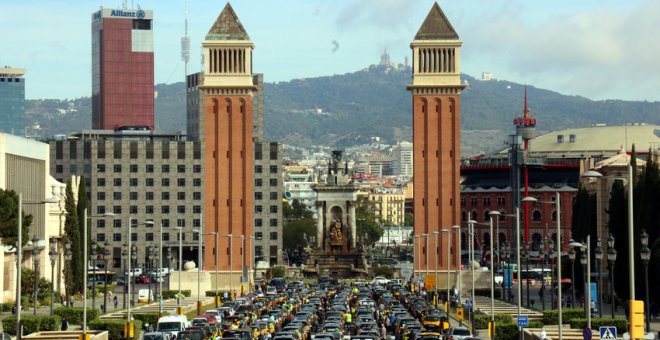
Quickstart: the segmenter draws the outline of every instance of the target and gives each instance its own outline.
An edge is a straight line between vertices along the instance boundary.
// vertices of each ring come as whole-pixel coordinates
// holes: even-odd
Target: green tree
[[[84,287],[83,286],[84,270],[84,263],[79,225],[77,208],[72,187],[72,181],[69,179],[66,186],[65,207],[65,221],[64,230],[68,240],[71,242],[71,248],[72,254],[71,261],[71,265],[64,270],[69,271],[69,282],[67,282],[67,287],[70,287],[71,292],[82,291]]]
[[[414,226],[414,214],[412,213],[405,213],[404,218],[404,225],[407,226]]]
[[[314,220],[310,218],[306,218],[304,219],[290,220],[283,225],[283,248],[289,252],[296,250],[301,250],[305,246],[305,242],[304,238],[305,236],[309,239],[310,236],[316,236],[316,224]]]
[[[356,232],[358,240],[360,240],[365,247],[371,247],[381,238],[384,233],[384,230],[377,220],[373,219],[373,204],[367,200],[362,200],[357,206],[355,211],[356,223]]]
[[[285,202],[283,205],[283,217],[288,220],[299,219],[310,219],[313,217],[313,213],[308,209],[306,205],[302,203],[299,199],[293,199],[291,203]]]
[[[628,241],[628,216],[626,191],[622,180],[615,180],[611,188],[607,212],[609,216],[609,230],[615,239],[615,249],[617,252],[617,258],[615,264],[615,274],[617,273],[617,268],[620,273],[624,273],[628,263],[628,253],[627,249]],[[627,298],[629,294],[628,285],[628,277],[625,275],[615,275],[614,286],[616,295],[621,298]]]
[[[660,264],[656,259],[657,255],[653,252],[657,251],[656,244],[659,238],[660,214],[659,204],[660,200],[660,171],[654,156],[653,150],[649,149],[645,165],[638,177],[635,187],[634,198],[634,219],[636,244],[635,249],[640,249],[641,246],[639,236],[643,228],[649,236],[649,247],[652,252],[652,256],[649,265],[649,282],[657,282],[660,278]],[[653,302],[660,298],[660,292],[651,288],[650,293],[650,297]],[[644,278],[643,274],[643,270],[636,270],[636,282],[643,282]],[[644,293],[644,285],[637,285],[637,291],[641,297]],[[636,267],[640,268],[642,263],[637,251],[636,254]]]
[[[595,249],[597,242],[597,218],[596,195],[590,194],[586,188],[580,186],[573,203],[572,228],[573,240],[580,242],[586,242],[587,235],[591,235],[591,249]],[[583,275],[583,270],[578,260],[574,262],[575,269],[576,287],[579,291],[583,291],[584,284]],[[578,259],[581,254],[580,250],[576,250]],[[595,263],[595,258],[590,259]]]
[[[18,195],[14,190],[6,190],[0,189],[0,236],[3,245],[16,246],[18,234]],[[24,246],[29,238],[29,227],[32,222],[32,215],[26,214],[24,210],[22,213],[22,242]]]
[[[80,176],[79,181],[77,201],[76,209],[77,213],[78,225],[80,239],[84,241],[83,239],[85,222],[84,219],[84,215],[85,209],[87,209],[88,219],[90,214],[89,207],[90,206],[89,201],[87,197],[85,179],[83,176]],[[87,242],[88,246],[91,245],[91,233],[89,233],[89,225],[88,227]],[[82,250],[82,243],[81,248]]]
[[[21,296],[28,297],[31,302],[33,301],[35,282],[35,271],[31,269],[23,267],[22,269],[21,284]],[[50,297],[51,282],[42,276],[40,276],[38,281],[37,292],[37,299],[42,302],[48,297]],[[40,275],[44,275],[41,272]],[[56,293],[55,296],[59,296]]]

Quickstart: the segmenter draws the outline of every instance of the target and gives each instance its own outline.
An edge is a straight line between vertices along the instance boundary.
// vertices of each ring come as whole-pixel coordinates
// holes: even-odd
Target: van
[[[153,292],[149,289],[139,289],[138,294],[138,303],[146,303],[150,301],[154,301],[154,299]]]
[[[159,318],[156,331],[159,332],[169,333],[170,335],[175,336],[180,332],[186,329],[190,325],[185,315],[170,315]]]

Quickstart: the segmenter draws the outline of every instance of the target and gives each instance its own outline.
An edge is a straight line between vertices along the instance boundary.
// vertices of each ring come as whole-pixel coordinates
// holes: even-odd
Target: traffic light
[[[630,334],[632,339],[643,338],[644,336],[645,325],[644,314],[644,302],[640,300],[631,300],[629,308],[630,316],[629,314],[630,326]]]

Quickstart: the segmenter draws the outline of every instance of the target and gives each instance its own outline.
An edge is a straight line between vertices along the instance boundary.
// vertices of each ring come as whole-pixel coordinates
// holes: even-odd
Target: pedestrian
[[[61,331],[67,331],[68,329],[68,325],[69,327],[68,320],[67,322],[66,318],[63,318],[61,322]]]
[[[69,303],[69,307],[74,307],[74,304],[75,300],[74,296],[71,296],[70,299]]]
[[[15,315],[16,315],[17,307],[15,303],[12,308],[12,314]]]
[[[115,295],[113,299],[114,307],[116,310],[118,306],[118,297]]]
[[[592,315],[594,315],[595,311],[595,302],[596,301],[592,300],[590,302],[590,310]]]

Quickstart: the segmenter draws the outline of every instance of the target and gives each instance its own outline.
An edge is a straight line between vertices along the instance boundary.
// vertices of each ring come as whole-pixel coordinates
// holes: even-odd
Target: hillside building
[[[25,79],[26,69],[22,68],[0,67],[0,132],[21,136],[25,136]]]
[[[138,9],[115,9],[103,8],[92,13],[92,129],[113,130],[129,127],[142,127],[150,130],[154,130],[154,60],[153,11]]]
[[[413,144],[409,142],[403,142],[397,143],[393,150],[394,170],[394,175],[399,176],[403,178],[412,178],[413,174]]]

